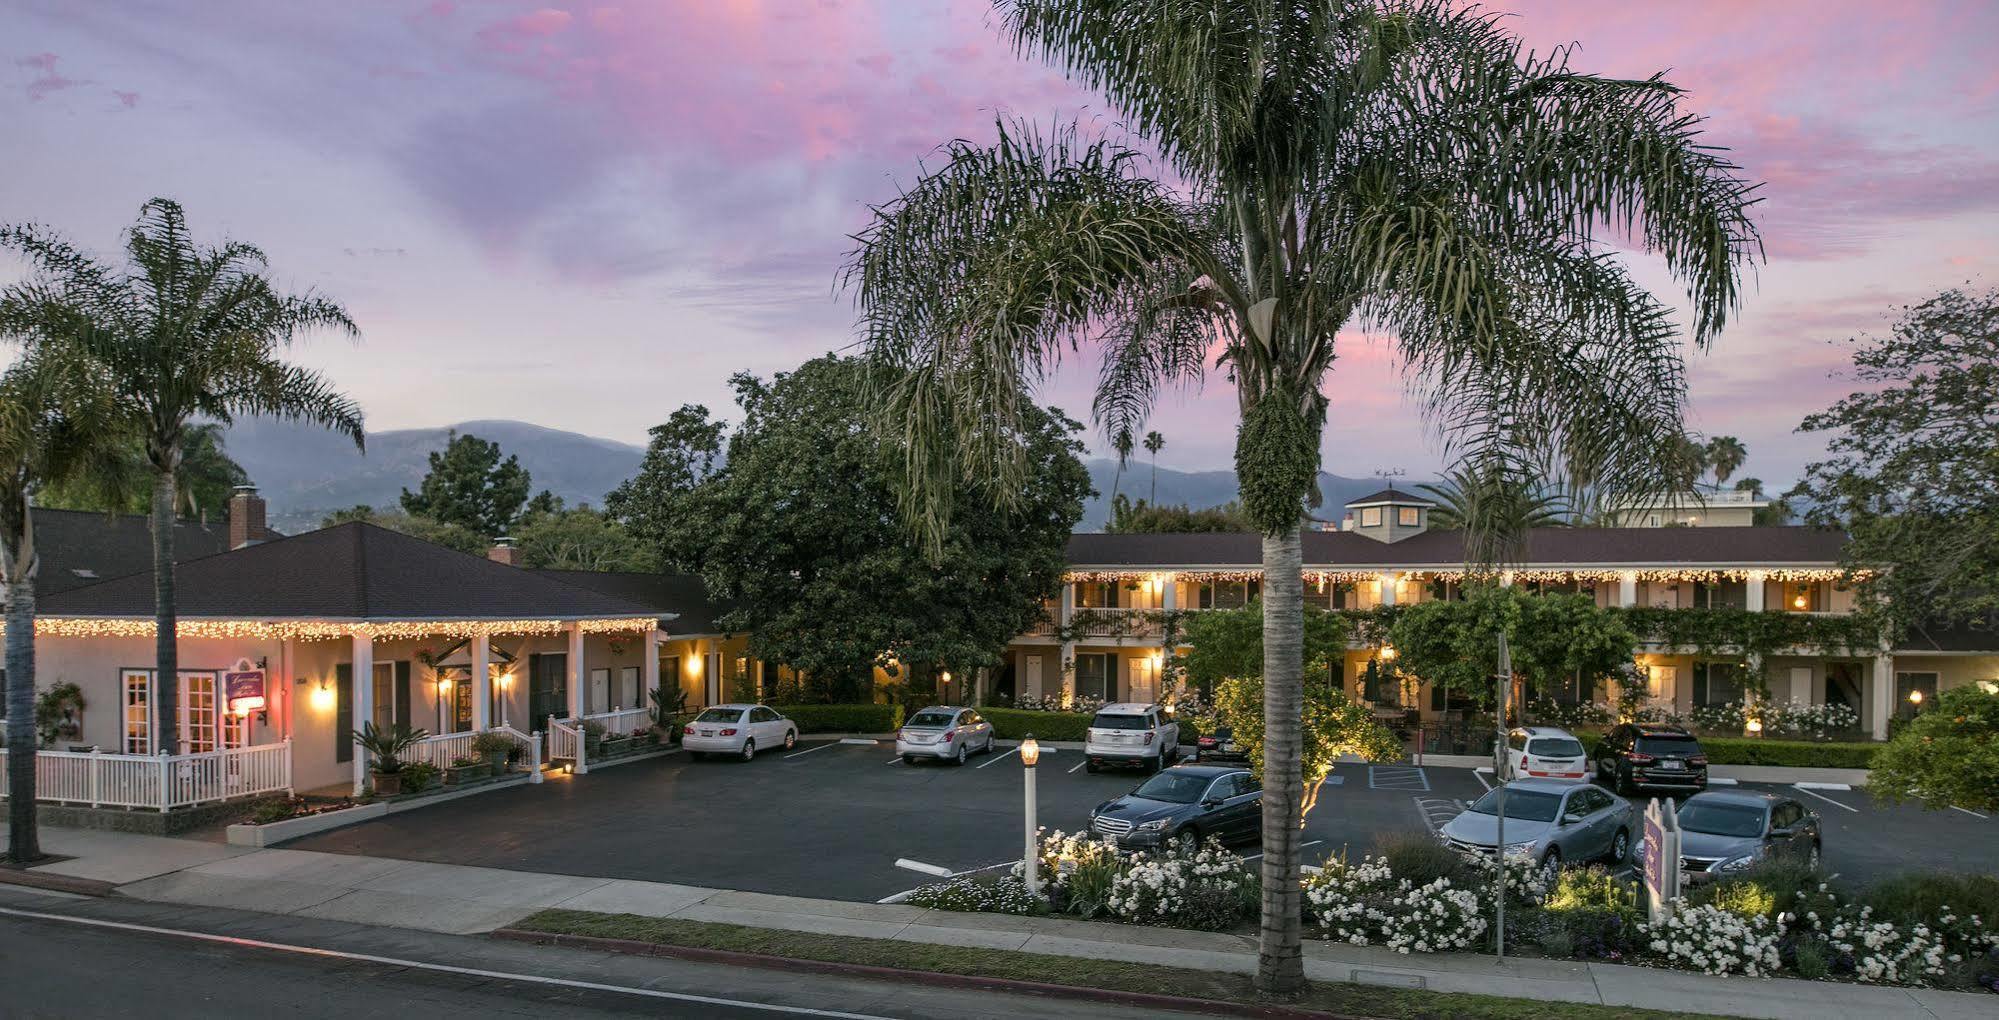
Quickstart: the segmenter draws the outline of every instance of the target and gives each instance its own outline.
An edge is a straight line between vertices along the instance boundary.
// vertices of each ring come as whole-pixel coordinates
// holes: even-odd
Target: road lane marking
[[[1800,782],[1793,784],[1796,788],[1804,790],[1845,791],[1850,791],[1852,788],[1851,784],[1843,783],[1817,782]]]
[[[1369,783],[1371,789],[1408,790],[1418,790],[1429,793],[1431,788],[1423,768],[1406,766],[1379,766],[1369,765],[1368,769]]]
[[[1427,797],[1411,797],[1426,828],[1434,835],[1439,831],[1442,824],[1446,823],[1463,811],[1463,802],[1455,799]]]
[[[1484,788],[1485,790],[1490,791],[1492,787],[1491,783],[1487,782],[1483,774],[1486,770],[1481,769],[1473,771],[1473,775]]]
[[[832,747],[839,745],[832,743],[826,743],[783,756],[786,760]]]
[[[888,760],[887,764],[891,766],[902,764],[904,760],[899,756]]]
[[[896,867],[908,870],[939,877],[952,877],[954,873],[949,868],[904,858],[899,858],[894,862]]]
[[[840,1020],[894,1020],[884,1016],[744,1000],[564,978],[497,971],[336,950],[209,933],[0,907],[0,914],[56,922],[178,938],[225,945],[452,974],[488,979],[597,991],[730,1008],[767,1011]]]
[[[1794,788],[1805,794],[1853,813],[1859,813],[1859,809],[1845,804],[1801,786],[1794,786]]]
[[[1008,757],[1018,753],[1018,746],[1001,754],[993,756],[987,761],[975,767],[982,769],[998,763]]]
[[[1301,853],[1305,849],[1316,845],[1320,845],[1324,842],[1320,840],[1314,840],[1299,844],[1298,849]],[[1252,861],[1260,859],[1266,855],[1260,852],[1256,854],[1241,859],[1245,862]]]
[[[1989,816],[1976,811],[1952,805],[1952,809],[1968,814],[1981,819],[1988,819]]]
[[[1084,767],[1087,763],[1087,759],[1078,762],[1067,771],[1067,774],[1072,774],[1076,771]]]

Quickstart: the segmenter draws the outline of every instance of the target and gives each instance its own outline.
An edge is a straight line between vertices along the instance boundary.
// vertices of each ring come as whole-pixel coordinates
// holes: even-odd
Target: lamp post
[[[1039,744],[1031,733],[1025,736],[1019,748],[1020,757],[1024,767],[1024,819],[1023,868],[1024,884],[1030,896],[1039,895],[1036,790],[1036,768],[1040,754]]]

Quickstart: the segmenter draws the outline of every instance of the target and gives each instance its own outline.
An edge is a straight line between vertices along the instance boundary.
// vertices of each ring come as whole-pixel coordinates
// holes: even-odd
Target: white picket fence
[[[278,743],[175,756],[43,751],[36,752],[36,800],[45,802],[157,810],[162,811],[255,795],[292,791],[291,748],[288,740]],[[5,768],[0,768],[0,796],[8,793]],[[12,751],[0,751],[0,763]]]
[[[431,764],[440,769],[449,768],[453,759],[474,758],[473,744],[479,734],[475,732],[430,735],[419,741],[403,754],[404,761],[411,763],[422,762]]]
[[[650,728],[652,721],[650,711],[644,708],[635,708],[592,714],[584,716],[585,721],[596,722],[604,726],[606,738],[615,738],[628,735],[637,730]]]

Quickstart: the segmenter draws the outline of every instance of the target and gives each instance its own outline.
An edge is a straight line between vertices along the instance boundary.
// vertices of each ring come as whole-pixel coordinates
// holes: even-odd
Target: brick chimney
[[[266,504],[253,485],[242,485],[235,488],[228,502],[228,545],[231,550],[268,540],[269,533],[266,523]]]
[[[520,552],[513,544],[513,540],[508,536],[500,536],[495,539],[495,543],[488,552],[488,559],[509,566],[519,566]]]

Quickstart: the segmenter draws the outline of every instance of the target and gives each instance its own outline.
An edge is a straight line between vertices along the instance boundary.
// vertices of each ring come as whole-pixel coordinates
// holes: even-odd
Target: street
[[[804,1017],[873,1020],[1016,1017],[1027,1013],[1064,1020],[1087,1018],[1133,1019],[1158,1013],[1096,1004],[600,953],[211,909],[42,896],[0,886],[0,1018],[294,1018],[379,1016],[600,1018],[636,1016],[773,1020]]]

